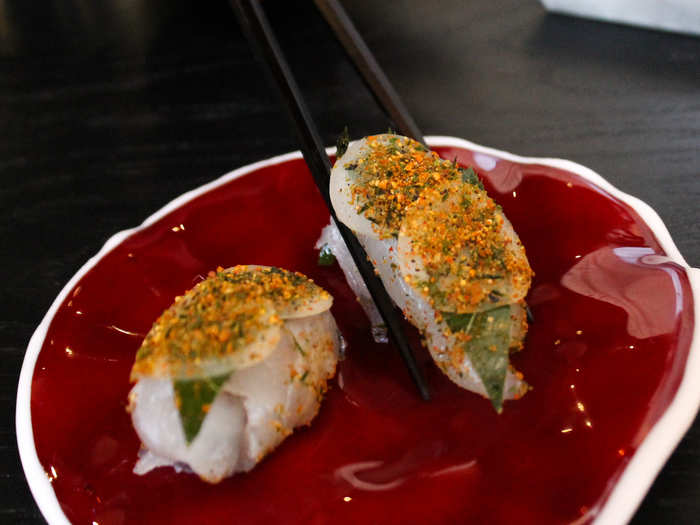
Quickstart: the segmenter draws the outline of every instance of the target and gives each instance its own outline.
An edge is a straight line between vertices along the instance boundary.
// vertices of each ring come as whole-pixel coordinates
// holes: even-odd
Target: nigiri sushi
[[[532,274],[522,243],[500,207],[488,196],[475,172],[443,159],[415,140],[392,134],[382,134],[355,141],[338,158],[331,172],[330,197],[338,218],[357,235],[394,302],[420,331],[436,364],[456,384],[490,399],[495,409],[500,411],[504,400],[518,398],[529,389],[521,374],[509,365],[509,354],[521,348],[527,331],[525,297],[530,286]],[[322,233],[319,243],[336,254],[350,284],[374,323],[379,316],[366,289],[357,283],[359,275],[351,259],[344,257],[347,252],[332,222]]]
[[[265,266],[238,266],[228,269],[219,269],[176,300],[155,322],[138,350],[130,379],[136,383],[129,394],[129,409],[134,427],[143,445],[133,472],[141,475],[159,466],[169,466],[194,472],[203,480],[215,483],[235,473],[249,471],[298,427],[309,424],[318,412],[329,379],[334,376],[340,348],[340,335],[330,310],[332,299],[330,294],[301,274]]]

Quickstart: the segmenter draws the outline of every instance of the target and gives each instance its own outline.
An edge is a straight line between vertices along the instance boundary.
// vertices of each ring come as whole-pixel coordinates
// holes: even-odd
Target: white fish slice
[[[415,285],[420,281],[429,280],[426,263],[415,256],[416,224],[408,225],[409,217],[414,223],[422,217],[408,215],[421,199],[424,192],[433,192],[441,199],[428,204],[433,207],[450,206],[466,191],[475,203],[475,213],[488,206],[491,211],[496,207],[483,190],[472,184],[454,165],[436,157],[426,156],[420,144],[405,138],[386,134],[372,137],[372,144],[366,138],[353,142],[337,161],[331,173],[330,194],[338,219],[355,232],[373,264],[388,294],[405,315],[423,334],[432,356],[440,368],[458,385],[487,397],[486,389],[464,348],[433,306],[434,301]],[[340,235],[332,222],[325,230],[317,245],[327,244],[336,256],[351,287],[371,319],[376,309],[348,253],[342,249]],[[495,283],[493,278],[486,277],[474,285],[484,288],[487,284],[502,296],[496,300],[489,296],[487,304],[478,306],[482,311],[517,302],[527,293],[530,278],[529,265],[525,264],[527,277],[518,276]],[[365,218],[365,203],[353,199],[353,191],[364,186],[371,194],[387,200],[380,212],[380,222],[387,218],[387,228]],[[500,228],[495,235],[503,236],[506,254],[526,260],[522,246],[512,227],[499,209],[496,217]],[[528,388],[520,373],[510,369],[505,372],[504,399],[512,399],[521,396]],[[511,308],[511,346],[520,347],[527,326],[519,321],[524,317],[524,308],[516,303]],[[393,160],[386,169],[381,161],[368,164],[372,170],[387,171],[369,176],[363,172],[363,157],[370,154],[387,155]],[[402,170],[412,166],[414,171],[402,171],[402,186],[394,187],[391,170],[397,167]],[[438,304],[440,311],[466,313],[463,308],[448,304]],[[443,184],[448,185],[447,200],[435,187]],[[401,227],[388,232],[388,225],[395,227],[398,218]],[[453,286],[448,277],[447,281],[438,283],[444,287]],[[487,298],[492,290],[488,288],[482,295]],[[423,228],[427,236],[435,234]],[[407,154],[405,159],[396,156]]]
[[[388,343],[388,335],[384,322],[351,255],[332,217],[329,225],[324,227],[314,248],[320,250],[326,247],[331,251],[341,268],[350,287],[356,295],[357,299],[370,321],[373,339],[379,343]]]
[[[185,440],[179,413],[176,407],[172,380],[152,378],[146,378],[138,382],[133,388],[130,394],[130,404],[133,424],[148,454],[143,454],[134,468],[135,473],[144,474],[154,468],[165,465],[184,464],[203,479],[215,483],[234,472],[239,463],[240,447],[235,445],[240,442],[246,421],[246,415],[241,399],[227,394],[217,396],[209,411],[195,440],[188,446]]]
[[[289,329],[285,328],[276,347],[265,360],[255,365],[234,373],[222,386],[193,441],[187,445],[176,403],[172,379],[144,378],[133,387],[129,397],[133,424],[146,450],[141,456],[134,469],[135,473],[142,474],[161,466],[185,466],[205,480],[214,483],[234,473],[247,471],[251,469],[298,427],[309,424],[318,411],[327,380],[334,375],[339,348],[339,335],[332,315],[328,311],[303,319],[288,321]]]
[[[333,299],[331,295],[304,275],[275,267],[256,265],[247,265],[223,270],[224,274],[234,276],[242,281],[254,281],[267,282],[269,287],[267,298],[271,300],[275,310],[282,319],[293,319],[307,317],[321,313],[331,308]],[[279,289],[277,280],[287,283],[293,283],[295,290],[294,296],[289,295],[284,291]]]
[[[396,261],[396,252],[397,241],[393,239],[379,240],[358,236],[376,267],[388,293],[407,318],[424,334],[431,355],[436,363],[450,379],[461,387],[486,397],[486,391],[480,378],[467,355],[460,350],[461,359],[454,359],[451,350],[460,345],[454,335],[450,335],[446,324],[436,320],[436,312],[418,292],[406,282]],[[509,370],[506,375],[506,381],[504,389],[504,399],[515,399],[524,394],[528,387],[516,370]],[[525,310],[521,304],[511,305],[511,314],[513,321],[511,335],[511,346],[519,346],[525,335],[522,329]]]
[[[338,218],[355,233],[371,237],[379,237],[378,226],[369,220],[365,216],[358,212],[358,203],[353,202],[352,189],[359,181],[358,172],[351,167],[367,154],[369,149],[366,139],[351,142],[342,157],[337,160],[331,172],[329,191],[331,202]]]
[[[524,249],[510,222],[482,189],[460,180],[454,180],[424,191],[419,199],[408,205],[398,238],[398,263],[402,274],[414,289],[441,311],[465,313],[488,310],[523,300],[529,289],[531,274]],[[435,234],[439,227],[460,229],[477,238],[498,237],[503,251],[501,261],[510,260],[519,262],[506,269],[497,263],[483,264],[476,252],[479,248],[478,242],[446,235],[441,237]],[[465,290],[476,290],[481,297],[476,304],[462,304],[452,300],[453,296],[463,294]],[[456,262],[451,265],[446,262],[439,243],[448,243],[455,253],[451,252]],[[476,231],[470,230],[469,225],[485,221],[494,224]],[[421,283],[431,283],[441,294],[431,294],[427,286]]]

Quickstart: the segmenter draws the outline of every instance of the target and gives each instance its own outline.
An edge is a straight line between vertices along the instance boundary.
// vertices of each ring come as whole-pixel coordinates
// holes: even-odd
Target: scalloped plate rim
[[[697,321],[700,317],[700,269],[690,268],[677,248],[661,218],[648,204],[618,189],[593,170],[569,160],[553,158],[524,157],[492,148],[479,145],[464,139],[447,136],[425,136],[426,142],[432,147],[455,147],[522,164],[540,164],[569,171],[585,179],[631,207],[650,228],[668,257],[686,270],[693,298],[693,334],[682,380],[670,404],[648,433],[615,483],[614,487],[600,506],[594,521],[595,525],[612,525],[629,521],[648,491],[655,478],[693,422],[700,406],[700,327]],[[200,195],[240,177],[265,167],[303,158],[300,151],[294,151],[240,167],[177,197],[144,220],[139,226],[116,233],[107,240],[98,253],[86,261],[60,292],[34,332],[27,347],[18,382],[16,409],[16,435],[21,462],[32,494],[42,514],[50,525],[69,524],[52,488],[50,480],[40,463],[34,443],[31,415],[31,386],[34,369],[49,326],[61,304],[80,279],[90,270],[111,250],[132,234],[147,227]],[[336,153],[333,146],[326,149],[328,155]],[[586,521],[587,515],[581,518]]]

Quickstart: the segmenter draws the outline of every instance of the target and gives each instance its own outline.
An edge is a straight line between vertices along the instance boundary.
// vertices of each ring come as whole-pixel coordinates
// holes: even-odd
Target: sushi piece
[[[337,261],[341,268],[351,288],[355,293],[361,306],[370,320],[373,339],[380,343],[388,343],[388,333],[382,317],[378,310],[362,277],[332,217],[330,224],[324,228],[315,246],[319,251],[319,265],[329,265]]]
[[[504,400],[519,398],[529,389],[521,375],[509,365],[509,355],[522,347],[527,330],[524,298],[530,286],[532,273],[520,240],[501,208],[488,196],[475,172],[443,159],[417,141],[393,134],[382,134],[353,142],[336,162],[331,173],[330,197],[338,218],[354,232],[365,249],[390,296],[411,323],[419,329],[435,362],[451,380],[460,386],[490,399],[495,409],[500,411]],[[340,265],[374,325],[377,316],[365,287],[358,286],[354,264],[343,256],[342,242],[331,224],[323,230],[319,242],[338,255]]]
[[[302,274],[265,266],[237,266],[229,269],[219,269],[176,300],[156,321],[141,345],[131,372],[131,381],[136,382],[129,395],[129,409],[134,427],[143,445],[133,472],[141,475],[161,465],[194,472],[203,480],[215,483],[235,473],[249,471],[298,427],[309,424],[318,412],[329,379],[334,376],[340,347],[340,336],[330,309],[333,297]]]

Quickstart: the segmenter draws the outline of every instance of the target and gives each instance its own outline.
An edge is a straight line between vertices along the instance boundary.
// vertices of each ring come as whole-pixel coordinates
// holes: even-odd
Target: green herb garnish
[[[292,336],[295,346],[295,348],[302,356],[306,356],[307,355],[306,353],[298,342],[294,336]]]
[[[333,265],[336,261],[336,259],[330,248],[328,244],[324,244],[321,248],[319,253],[318,260],[318,265],[323,266],[329,266]]]
[[[476,186],[483,190],[484,189],[483,184],[472,167],[464,168],[459,167],[458,169],[461,175],[462,181],[469,184]]]
[[[224,382],[230,377],[231,373],[202,379],[188,380],[175,380],[173,384],[176,401],[187,444],[191,443],[197,435],[210,407]]]
[[[471,314],[457,314],[446,312],[441,313],[451,332],[465,332],[471,336],[470,340],[465,344],[465,350],[482,381],[491,402],[496,411],[500,413],[502,409],[505,380],[509,362],[509,351],[511,327],[510,310],[510,304],[490,310]]]
[[[336,142],[336,158],[342,157],[346,151],[348,147],[350,140],[348,128],[349,127],[345,126],[342,133],[338,138]]]

